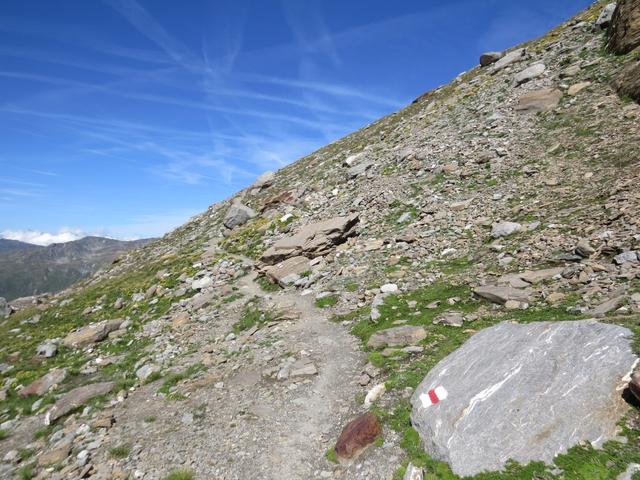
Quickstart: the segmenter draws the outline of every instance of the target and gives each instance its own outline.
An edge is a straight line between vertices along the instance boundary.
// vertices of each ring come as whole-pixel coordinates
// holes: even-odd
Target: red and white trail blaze
[[[424,408],[431,407],[429,406],[434,405],[447,398],[448,393],[444,387],[439,386],[434,389],[432,389],[427,392],[420,395],[419,398]]]

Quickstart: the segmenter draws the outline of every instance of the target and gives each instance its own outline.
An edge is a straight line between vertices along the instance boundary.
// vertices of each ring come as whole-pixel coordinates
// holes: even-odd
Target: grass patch
[[[124,444],[111,448],[108,452],[109,457],[115,459],[122,459],[127,458],[130,454],[131,450],[130,445]]]
[[[34,466],[32,465],[26,465],[22,467],[17,471],[17,478],[20,480],[29,480],[33,478],[34,476]]]
[[[172,389],[180,382],[188,378],[191,378],[196,375],[200,372],[205,370],[206,368],[203,364],[197,363],[190,366],[182,372],[173,373],[168,375],[165,379],[162,386],[159,388],[158,392],[166,395],[170,394]]]
[[[278,291],[282,289],[278,283],[273,282],[269,281],[266,277],[262,276],[258,276],[255,281],[263,291],[268,292],[274,292]]]
[[[358,291],[359,287],[359,285],[355,282],[347,282],[344,287],[347,292],[353,293]]]
[[[3,440],[9,436],[9,432],[7,430],[1,429],[0,430],[0,440]]]
[[[325,454],[325,458],[330,462],[335,464],[339,464],[339,460],[336,452],[334,448],[330,448]]]
[[[163,480],[193,480],[195,477],[193,470],[184,468],[180,468],[172,471]]]
[[[316,299],[315,302],[315,306],[319,308],[327,308],[333,306],[337,304],[340,298],[336,295],[329,295],[324,297]]]
[[[268,311],[262,311],[259,307],[259,300],[255,298],[248,302],[240,319],[233,327],[234,332],[238,333],[249,329],[255,325],[259,325],[273,320],[273,314]]]

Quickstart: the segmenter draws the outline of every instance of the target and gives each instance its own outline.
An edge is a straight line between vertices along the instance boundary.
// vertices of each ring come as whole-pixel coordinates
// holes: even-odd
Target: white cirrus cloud
[[[56,243],[64,243],[80,239],[86,236],[81,230],[69,228],[61,228],[57,233],[51,233],[33,230],[5,230],[0,233],[0,238],[19,241],[44,246]]]

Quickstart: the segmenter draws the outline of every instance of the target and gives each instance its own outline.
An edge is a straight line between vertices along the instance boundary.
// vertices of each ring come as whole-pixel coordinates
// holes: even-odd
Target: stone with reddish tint
[[[368,412],[347,424],[343,430],[336,444],[335,451],[339,458],[344,459],[352,459],[358,455],[371,444],[372,444],[381,433],[381,426],[377,417],[373,413]]]
[[[32,395],[35,396],[41,396],[48,392],[53,386],[62,382],[67,376],[67,369],[53,369],[42,377],[36,380],[27,386],[20,390],[19,395],[24,398]]]

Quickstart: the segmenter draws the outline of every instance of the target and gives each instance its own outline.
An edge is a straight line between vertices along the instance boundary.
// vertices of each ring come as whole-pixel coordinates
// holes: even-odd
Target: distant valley
[[[75,241],[44,246],[0,238],[0,296],[10,300],[20,297],[59,291],[92,274],[104,266],[109,264],[121,254],[150,242],[152,240],[122,241],[99,237],[89,236]]]

